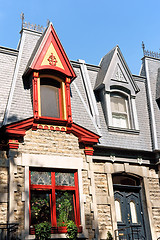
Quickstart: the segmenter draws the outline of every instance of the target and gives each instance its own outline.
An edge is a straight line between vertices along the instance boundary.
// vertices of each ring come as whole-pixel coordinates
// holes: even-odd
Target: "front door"
[[[145,236],[144,224],[143,217],[143,213],[140,194],[140,187],[126,186],[119,186],[114,185],[114,189],[115,205],[117,222],[118,228],[117,235],[117,239],[120,240],[142,240],[146,239]]]

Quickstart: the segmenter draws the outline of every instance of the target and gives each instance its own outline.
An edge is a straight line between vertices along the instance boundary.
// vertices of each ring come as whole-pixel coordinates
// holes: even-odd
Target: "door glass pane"
[[[117,222],[122,222],[122,220],[121,207],[120,202],[117,200],[115,200],[115,204],[116,216]]]
[[[51,185],[51,172],[43,172],[35,171],[31,171],[31,184],[40,185]]]
[[[130,201],[130,205],[131,217],[132,223],[138,223],[137,219],[137,215],[135,203],[132,201]]]
[[[60,117],[59,104],[59,89],[57,87],[49,85],[40,85],[40,89],[41,103],[41,114],[42,116],[51,117],[59,118]]]
[[[74,173],[67,173],[57,172],[55,173],[55,177],[56,185],[59,186],[75,186],[74,177]]]
[[[33,190],[35,191],[31,191],[31,225],[34,225],[45,221],[50,222],[51,222],[51,217],[50,200],[50,195],[52,195],[48,192],[43,191],[39,191]]]
[[[67,191],[56,191],[56,212],[57,222],[57,226],[66,226],[66,224],[68,220],[72,220],[75,221],[74,212],[73,196],[73,192]]]

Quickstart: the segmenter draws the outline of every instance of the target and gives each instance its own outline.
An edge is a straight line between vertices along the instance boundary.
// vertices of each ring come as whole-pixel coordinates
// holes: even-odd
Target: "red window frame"
[[[78,228],[78,232],[82,232],[82,228],[80,226],[80,214],[79,199],[78,180],[78,175],[77,171],[73,171],[74,175],[75,186],[56,186],[55,181],[55,172],[63,172],[60,170],[53,171],[49,171],[47,172],[51,172],[51,185],[37,185],[31,184],[31,171],[38,171],[42,172],[42,171],[46,172],[48,170],[36,169],[30,169],[29,174],[29,183],[30,187],[29,196],[29,220],[30,230],[30,234],[35,234],[35,230],[33,226],[31,229],[31,191],[35,189],[39,190],[39,191],[43,190],[47,190],[51,191],[51,202],[50,206],[51,212],[51,224],[52,228],[51,229],[51,233],[63,233],[67,232],[67,228],[65,226],[59,227],[57,227],[56,214],[56,204],[54,204],[56,201],[56,193],[55,195],[56,190],[70,191],[74,192],[73,196],[74,214],[75,218],[75,222]],[[67,173],[72,171],[66,171]]]

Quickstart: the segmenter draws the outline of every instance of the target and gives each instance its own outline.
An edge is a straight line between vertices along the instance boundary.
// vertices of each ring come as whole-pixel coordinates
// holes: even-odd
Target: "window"
[[[30,229],[34,229],[35,224],[40,223],[45,221],[50,222],[52,227],[59,229],[60,227],[65,231],[66,224],[68,220],[73,220],[78,227],[80,224],[79,199],[78,188],[78,179],[77,172],[53,171],[54,172],[49,171],[35,170],[34,169],[30,171]]]
[[[39,111],[41,116],[56,118],[61,118],[62,113],[61,98],[61,83],[53,79],[47,78],[41,78],[40,81],[40,98]]]
[[[117,222],[122,222],[122,218],[121,209],[120,201],[116,199],[115,201],[115,205],[116,215]]]
[[[126,128],[130,128],[129,115],[128,102],[128,98],[125,96],[121,95],[117,93],[113,93],[112,95],[111,93],[111,99],[110,97],[111,102],[111,106],[112,120],[112,125],[113,127]]]

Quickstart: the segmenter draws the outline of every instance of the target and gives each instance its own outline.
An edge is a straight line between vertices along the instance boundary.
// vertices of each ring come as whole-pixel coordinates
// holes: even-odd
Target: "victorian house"
[[[159,108],[160,100],[160,58],[156,53],[144,51],[140,75],[132,75],[119,47],[115,46],[111,51],[104,56],[98,66],[92,65],[82,60],[70,61],[51,23],[42,33],[41,28],[30,28],[23,23],[21,31],[20,41],[16,50],[5,47],[0,47],[0,182],[0,217],[1,239],[5,239],[6,234],[10,232],[10,239],[35,239],[35,224],[48,221],[52,226],[51,231],[52,240],[66,238],[66,221],[71,220],[78,226],[78,239],[106,239],[109,231],[116,240],[142,239],[155,240],[160,236],[160,189],[159,182],[160,170],[159,166],[160,140],[160,112]]]

